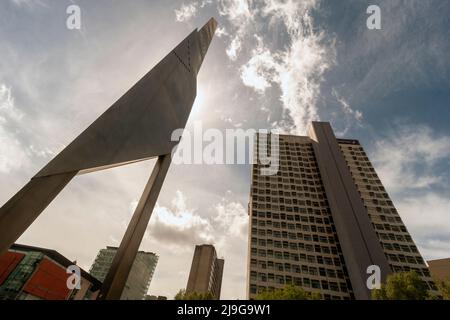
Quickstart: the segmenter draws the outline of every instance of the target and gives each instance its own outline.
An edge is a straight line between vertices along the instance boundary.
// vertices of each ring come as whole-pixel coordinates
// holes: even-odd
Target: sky
[[[330,121],[337,136],[360,140],[425,260],[450,257],[450,55],[450,5],[449,1],[395,0],[302,0],[204,0],[200,1],[114,0],[5,0],[0,4],[0,204],[5,203],[38,171],[192,31],[214,16],[219,25],[198,77],[198,92],[187,126],[189,132],[197,122],[205,129],[272,129],[291,134],[305,135],[308,123],[314,120]],[[169,171],[140,249],[157,253],[160,257],[148,293],[172,297],[186,285],[195,244],[213,243],[220,257],[225,259],[222,299],[244,299],[246,282],[248,205],[250,182],[250,165],[173,164]],[[118,246],[154,163],[149,161],[75,177],[17,242],[55,249],[88,271],[100,248]],[[81,29],[72,31],[66,27],[67,7],[74,4],[81,8]],[[366,25],[368,5],[378,5],[381,13],[381,29],[369,30]]]

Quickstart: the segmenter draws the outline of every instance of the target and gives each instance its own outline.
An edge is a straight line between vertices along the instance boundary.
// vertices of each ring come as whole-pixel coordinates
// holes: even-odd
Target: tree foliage
[[[414,270],[409,272],[400,272],[389,275],[385,284],[382,284],[380,289],[374,289],[372,292],[372,300],[424,300],[434,298],[428,294],[428,287],[425,281],[424,282]]]
[[[178,293],[175,295],[174,299],[177,300],[214,300],[214,299],[213,295],[209,292],[208,293],[188,292],[187,293],[185,289],[180,289]]]
[[[322,296],[318,293],[314,293],[308,292],[300,288],[293,285],[288,285],[283,288],[272,290],[267,290],[260,293],[255,297],[255,300],[320,300]]]
[[[450,300],[450,278],[449,278],[445,280],[439,279],[435,279],[436,286],[437,286],[444,300]]]

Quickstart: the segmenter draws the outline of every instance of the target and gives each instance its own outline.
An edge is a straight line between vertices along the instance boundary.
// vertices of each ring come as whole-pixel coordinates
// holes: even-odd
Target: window
[[[329,282],[330,290],[338,292],[339,290],[339,288],[336,282]]]
[[[317,280],[312,280],[311,283],[312,288],[319,289],[320,289],[320,282]]]

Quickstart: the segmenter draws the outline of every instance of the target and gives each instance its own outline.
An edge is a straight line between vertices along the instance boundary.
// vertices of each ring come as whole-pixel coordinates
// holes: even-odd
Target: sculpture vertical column
[[[171,161],[171,154],[159,156],[151,175],[148,181],[123,238],[114,258],[111,266],[105,279],[98,299],[116,300],[120,299],[123,290],[140,245],[144,235],[156,202]]]

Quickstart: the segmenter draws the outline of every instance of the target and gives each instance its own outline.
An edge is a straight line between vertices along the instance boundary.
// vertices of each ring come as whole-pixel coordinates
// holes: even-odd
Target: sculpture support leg
[[[78,172],[70,172],[72,173],[61,174],[43,177],[34,178],[29,182],[12,198],[0,208],[0,225],[1,229],[0,236],[0,255],[7,251],[12,244],[19,238],[41,213]]]
[[[167,154],[159,157],[137,206],[123,238],[114,258],[104,282],[100,293],[98,299],[116,300],[120,299],[121,295],[126,283],[130,271],[136,256],[150,219],[165,177],[171,162],[171,155]]]

